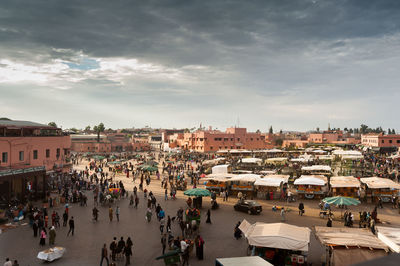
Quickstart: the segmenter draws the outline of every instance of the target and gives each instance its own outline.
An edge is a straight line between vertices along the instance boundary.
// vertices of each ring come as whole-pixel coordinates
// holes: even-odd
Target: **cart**
[[[181,260],[180,259],[180,254],[178,250],[173,250],[173,251],[166,253],[163,255],[156,258],[156,260],[158,260],[163,259],[166,266],[167,265],[179,265]]]
[[[45,261],[51,262],[62,257],[65,251],[65,248],[63,247],[55,247],[44,250],[38,253],[37,258],[38,258]]]

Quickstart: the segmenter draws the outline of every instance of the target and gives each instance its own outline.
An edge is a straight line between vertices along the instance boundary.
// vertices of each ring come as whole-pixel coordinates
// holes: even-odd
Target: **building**
[[[33,191],[38,197],[38,193],[45,193],[46,189],[46,176],[54,171],[59,172],[65,172],[70,170],[71,165],[69,159],[71,143],[70,136],[63,133],[62,129],[42,124],[25,121],[0,120],[0,194],[8,198],[15,197],[22,198],[26,195],[28,191]]]
[[[370,134],[362,134],[361,137],[361,144],[365,146],[372,147],[400,147],[400,136],[399,134],[387,135],[382,134],[384,133],[376,134],[372,133]]]
[[[148,138],[148,144],[149,144],[151,149],[154,150],[161,150],[163,142],[161,134],[157,134],[153,135],[149,135]]]
[[[265,140],[265,136],[260,133],[248,133],[246,128],[229,128],[224,132],[210,129],[208,130],[200,130],[193,133],[177,133],[169,137],[169,148],[180,148],[186,150],[191,150],[199,152],[214,152],[219,150],[242,149],[256,150],[259,149],[265,149],[268,144]]]
[[[137,151],[148,150],[147,145],[143,144],[139,141],[135,140],[130,134],[119,132],[115,133],[110,133],[103,135],[98,136],[97,134],[81,135],[71,135],[71,143],[72,141],[71,149],[72,151],[82,153],[88,152],[95,153],[127,152],[132,151]]]
[[[356,138],[355,137],[348,134],[344,134],[341,130],[330,130],[320,133],[318,132],[314,133],[310,133],[308,138],[309,144],[358,144],[360,143],[360,139]]]

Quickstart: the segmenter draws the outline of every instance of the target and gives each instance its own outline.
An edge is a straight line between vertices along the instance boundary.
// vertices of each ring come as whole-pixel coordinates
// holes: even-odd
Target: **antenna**
[[[237,118],[237,126],[235,127],[239,128],[240,126],[239,115]]]

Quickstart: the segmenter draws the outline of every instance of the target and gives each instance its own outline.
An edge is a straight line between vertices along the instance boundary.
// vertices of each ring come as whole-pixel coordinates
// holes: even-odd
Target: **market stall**
[[[388,247],[367,229],[361,228],[325,227],[315,226],[315,235],[322,245],[325,246],[325,251],[326,265],[333,265],[337,266],[344,265],[351,265],[383,256],[385,256],[389,250]]]
[[[229,181],[231,178],[236,176],[235,174],[223,173],[220,173],[216,174],[210,174],[206,176],[208,177],[201,179],[204,180],[206,183],[206,189],[213,191],[221,192],[223,190],[227,189],[227,185]]]
[[[366,193],[367,202],[374,202],[378,201],[379,197],[381,198],[383,202],[390,202],[392,196],[397,196],[400,188],[400,184],[397,183],[389,179],[385,178],[373,177],[367,178],[359,178],[362,184]]]
[[[257,256],[252,256],[248,257],[243,257],[223,258],[217,258],[215,264],[217,266],[244,266],[242,265],[249,266],[273,266],[272,264]]]
[[[358,196],[358,192],[360,188],[360,181],[356,178],[352,176],[332,176],[329,183],[330,183],[331,192],[332,196],[337,196],[339,195],[349,197],[356,197]]]
[[[289,176],[287,175],[267,175],[269,176],[265,176],[262,178],[257,178],[254,184],[255,187],[257,192],[257,198],[263,199],[267,199],[271,200],[279,198],[284,185],[288,183]]]
[[[236,195],[237,193],[241,192],[245,195],[252,197],[255,190],[254,186],[254,182],[259,178],[260,178],[260,175],[252,174],[239,174],[234,177],[232,177],[229,181],[230,186],[229,187],[232,193]]]
[[[302,175],[302,176],[294,181],[294,185],[296,186],[298,195],[303,198],[312,199],[316,197],[322,198],[327,192],[327,177],[322,175]]]
[[[239,228],[243,233],[247,239],[249,244],[252,248],[252,254],[257,255],[265,259],[275,265],[284,265],[289,262],[290,265],[299,265],[304,264],[309,248],[311,229],[304,227],[300,227],[283,223],[260,223],[250,224],[244,219]]]

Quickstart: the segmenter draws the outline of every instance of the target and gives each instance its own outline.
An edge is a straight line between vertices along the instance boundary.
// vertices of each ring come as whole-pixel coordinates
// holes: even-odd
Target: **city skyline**
[[[392,127],[398,131],[396,108],[400,92],[397,87],[400,80],[396,70],[400,67],[400,59],[396,52],[400,44],[400,19],[398,15],[400,4],[396,1],[267,1],[196,1],[190,2],[162,1],[112,1],[51,1],[3,1],[0,7],[0,106],[1,116],[17,120],[28,120],[43,123],[54,121],[65,128],[82,128],[103,122],[107,128],[141,127],[148,126],[156,128],[181,128],[211,125],[222,130],[238,123],[252,131],[259,129],[264,132],[271,124],[275,131],[284,130],[305,131],[330,126],[335,128],[354,127],[365,124],[373,128],[380,126],[385,130]]]

